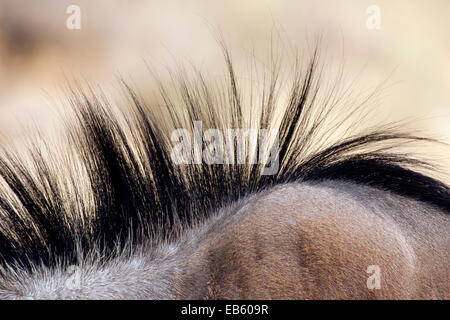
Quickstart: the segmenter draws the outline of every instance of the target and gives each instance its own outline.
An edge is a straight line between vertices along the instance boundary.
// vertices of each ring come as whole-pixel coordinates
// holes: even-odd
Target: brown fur
[[[424,234],[414,236],[407,231],[409,227],[395,221],[395,217],[389,218],[393,212],[405,210],[407,203],[381,212],[366,206],[348,194],[342,194],[336,189],[298,184],[279,187],[253,198],[238,211],[224,227],[223,234],[216,233],[202,243],[198,251],[191,256],[189,269],[208,273],[208,288],[204,290],[192,289],[192,277],[190,285],[182,279],[174,280],[180,298],[186,298],[186,289],[207,294],[201,298],[212,299],[412,299],[433,298],[448,299],[450,290],[447,266],[450,261],[448,251],[450,242],[447,233],[449,222],[448,216],[436,214],[435,209],[423,205],[399,214],[422,215],[422,221],[419,225]],[[366,272],[368,265],[379,265],[381,270],[381,289],[368,289],[366,281],[370,274]],[[368,188],[366,190],[384,197],[381,192]],[[200,263],[202,267],[195,268],[193,261]],[[434,230],[435,234],[424,233]],[[401,199],[406,202],[411,200]]]

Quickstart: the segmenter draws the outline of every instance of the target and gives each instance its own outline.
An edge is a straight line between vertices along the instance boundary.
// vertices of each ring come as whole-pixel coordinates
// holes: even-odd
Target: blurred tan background
[[[323,49],[330,67],[344,63],[346,78],[355,80],[358,90],[374,88],[381,83],[386,84],[379,107],[373,115],[373,122],[383,122],[407,118],[413,120],[409,127],[450,143],[450,0],[420,0],[340,0],[298,1],[290,0],[165,0],[161,1],[61,0],[0,0],[0,126],[1,142],[13,139],[16,133],[27,129],[27,120],[41,127],[53,125],[52,101],[60,99],[58,88],[65,74],[74,75],[108,86],[113,84],[116,73],[131,77],[135,83],[145,83],[149,77],[143,59],[159,66],[172,65],[181,61],[192,62],[203,70],[214,70],[223,61],[213,30],[220,29],[237,60],[248,57],[253,48],[263,57],[270,44],[270,36],[275,30],[287,47],[301,47],[321,35]],[[66,27],[67,7],[74,4],[81,8],[81,29],[70,30]],[[449,149],[435,149],[433,157],[448,170],[450,166]],[[380,11],[379,29],[368,29],[367,22],[374,13],[367,10],[374,4]]]

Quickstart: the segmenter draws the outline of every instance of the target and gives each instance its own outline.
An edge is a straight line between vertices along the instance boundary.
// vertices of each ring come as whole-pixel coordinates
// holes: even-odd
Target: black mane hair
[[[190,225],[238,199],[282,183],[304,181],[345,180],[381,189],[421,201],[450,213],[449,186],[421,172],[420,168],[429,168],[427,163],[395,151],[397,146],[414,141],[428,140],[386,128],[357,135],[350,135],[332,143],[327,142],[332,130],[344,125],[347,118],[356,108],[345,109],[346,115],[332,125],[326,124],[333,115],[339,100],[331,94],[327,99],[320,99],[319,83],[322,77],[317,69],[317,50],[304,68],[297,65],[287,98],[282,103],[280,89],[286,85],[280,80],[277,71],[272,72],[257,101],[251,104],[242,92],[229,53],[225,49],[225,57],[228,74],[227,84],[223,86],[209,86],[203,75],[199,72],[192,81],[183,73],[175,79],[174,89],[176,97],[168,93],[168,88],[160,86],[164,105],[158,107],[166,112],[165,122],[156,114],[155,106],[124,82],[122,84],[127,94],[127,109],[120,114],[114,111],[108,99],[92,89],[72,89],[69,98],[77,119],[77,124],[67,124],[69,152],[59,156],[50,143],[37,139],[30,151],[31,162],[25,160],[12,150],[3,149],[0,159],[0,265],[31,270],[36,265],[42,264],[51,267],[60,262],[74,263],[79,255],[94,250],[110,254],[129,241],[138,244],[159,236],[170,235],[184,226]],[[262,164],[209,165],[205,164],[176,165],[170,159],[170,128],[185,127],[200,119],[206,128],[243,128],[255,124],[260,128],[276,127],[279,131],[279,171],[273,175],[261,175]],[[250,107],[250,121],[244,121]]]

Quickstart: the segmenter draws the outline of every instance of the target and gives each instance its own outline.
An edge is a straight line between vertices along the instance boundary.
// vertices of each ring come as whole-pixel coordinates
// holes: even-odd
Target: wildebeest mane
[[[0,158],[0,174],[2,181],[0,193],[0,254],[2,267],[31,269],[35,265],[53,266],[58,263],[75,263],[81,254],[96,250],[106,256],[120,252],[127,243],[143,244],[150,239],[175,237],[186,226],[191,225],[239,199],[278,184],[303,181],[344,180],[367,185],[421,201],[450,213],[449,189],[447,185],[421,172],[420,168],[430,168],[427,163],[396,151],[396,147],[412,141],[427,141],[422,138],[400,133],[391,127],[356,135],[350,135],[332,143],[327,142],[328,132],[333,128],[324,128],[327,119],[334,116],[331,111],[336,103],[333,99],[319,100],[320,72],[317,72],[317,51],[313,54],[305,69],[297,68],[284,106],[280,107],[280,83],[277,72],[273,72],[260,97],[258,108],[247,105],[229,54],[225,49],[225,57],[228,74],[227,84],[222,87],[209,86],[203,75],[199,72],[191,82],[183,73],[176,80],[177,99],[170,95],[166,87],[160,86],[167,124],[158,117],[151,102],[141,96],[123,80],[122,85],[127,94],[127,108],[119,115],[113,109],[108,99],[92,89],[72,89],[69,98],[77,119],[76,124],[67,124],[69,153],[62,156],[67,162],[59,163],[50,142],[37,139],[30,151],[31,161],[25,161],[12,150],[3,149]],[[279,171],[272,175],[260,175],[264,164],[205,164],[175,165],[170,157],[171,142],[168,123],[174,128],[185,127],[200,119],[206,128],[241,128],[256,125],[260,128],[277,128],[279,132]],[[71,165],[72,169],[65,171],[61,169]],[[248,107],[252,116],[246,118]],[[334,128],[345,122],[337,121]],[[319,132],[324,129],[325,136]]]

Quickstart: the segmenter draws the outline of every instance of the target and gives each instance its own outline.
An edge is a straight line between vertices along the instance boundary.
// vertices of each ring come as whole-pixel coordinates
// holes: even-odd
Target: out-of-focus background
[[[317,1],[289,0],[231,0],[221,1],[199,0],[138,0],[134,1],[116,0],[41,0],[37,1],[17,0],[0,0],[0,142],[7,143],[17,133],[27,129],[28,120],[41,127],[53,126],[52,102],[63,99],[58,88],[65,76],[76,76],[104,85],[114,87],[114,77],[119,73],[139,84],[145,83],[149,77],[144,61],[160,66],[191,62],[203,70],[213,70],[224,63],[216,40],[218,28],[229,45],[235,59],[245,59],[254,52],[264,57],[275,34],[287,48],[303,47],[319,36],[330,68],[343,64],[346,77],[355,82],[355,91],[373,88],[380,84],[384,85],[376,112],[372,114],[374,122],[394,121],[406,118],[413,120],[409,125],[413,130],[419,130],[450,143],[450,0],[369,0],[321,0]],[[66,13],[69,5],[77,5],[80,9],[80,29],[67,29],[67,21],[74,12]],[[447,149],[436,148],[434,158],[446,168],[450,168],[450,155]]]

